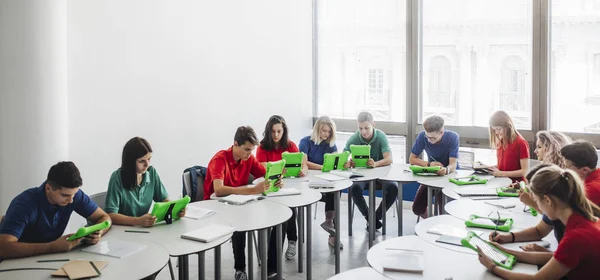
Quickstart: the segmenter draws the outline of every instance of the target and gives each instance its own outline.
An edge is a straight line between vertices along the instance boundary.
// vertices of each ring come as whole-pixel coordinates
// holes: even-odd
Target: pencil
[[[69,259],[48,259],[46,260],[38,260],[37,263],[56,262],[66,262],[71,260]]]
[[[126,230],[123,232],[138,233],[150,233],[149,231],[137,230]]]

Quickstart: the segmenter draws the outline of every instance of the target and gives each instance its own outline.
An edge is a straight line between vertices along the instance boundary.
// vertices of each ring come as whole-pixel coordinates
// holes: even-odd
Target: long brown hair
[[[549,166],[538,171],[533,177],[531,181],[530,187],[533,193],[539,197],[550,196],[565,203],[575,212],[581,215],[591,221],[596,222],[600,214],[600,208],[589,200],[585,195],[583,183],[577,174],[570,170],[566,170],[562,169],[557,166]]]
[[[560,153],[561,148],[571,143],[571,138],[567,136],[562,133],[553,131],[540,131],[535,135],[540,141],[545,150],[543,162],[557,165],[561,167],[561,168],[565,168],[563,159]]]
[[[514,124],[510,116],[504,111],[496,111],[491,115],[489,122],[489,138],[490,144],[493,149],[496,149],[500,147],[500,143],[504,147],[514,142],[519,134],[516,129]],[[493,127],[504,127],[504,136],[502,141],[496,137]]]
[[[139,137],[134,137],[128,141],[125,145],[123,149],[122,155],[121,174],[120,172],[122,185],[126,190],[130,190],[134,189],[137,185],[137,180],[136,161],[140,158],[153,151],[150,145],[146,139]]]

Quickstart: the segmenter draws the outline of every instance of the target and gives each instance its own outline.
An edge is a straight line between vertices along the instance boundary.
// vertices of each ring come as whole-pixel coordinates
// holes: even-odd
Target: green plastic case
[[[429,173],[429,174],[433,173],[434,174],[438,172],[441,168],[440,166],[434,166],[428,167],[413,165],[412,165],[408,168],[414,173],[412,174],[419,175],[425,173]]]
[[[322,171],[324,172],[328,172],[332,170],[344,170],[344,166],[346,162],[347,162],[350,155],[350,152],[346,151],[345,152],[339,153],[328,153],[324,154],[324,161],[322,167]]]
[[[472,175],[472,176],[461,177],[455,178],[449,178],[449,181],[457,185],[461,186],[465,185],[482,184],[486,184],[487,180],[486,179],[482,179],[477,176]]]
[[[155,223],[158,223],[164,220],[167,224],[171,224],[173,220],[179,219],[178,213],[184,209],[188,205],[191,199],[188,195],[180,199],[166,202],[156,202],[150,214],[157,218]]]
[[[496,189],[498,196],[503,197],[518,197],[519,195],[517,191],[517,189],[506,187],[501,187]]]
[[[264,193],[263,191],[263,195],[267,195],[269,193],[275,192],[279,191],[279,187],[275,186],[277,180],[282,178],[282,174],[286,164],[286,160],[282,160],[274,162],[268,162],[267,165],[267,170],[264,178],[269,181],[269,187]]]
[[[515,256],[502,251],[487,241],[482,239],[476,234],[470,231],[467,236],[461,240],[461,244],[465,247],[469,248],[477,252],[477,248],[471,243],[473,238],[479,239],[477,243],[481,243],[482,242],[488,245],[488,250],[492,250],[503,255],[507,258],[504,262],[498,262],[492,258],[495,264],[506,269],[511,270],[516,262],[517,260]],[[486,249],[480,247],[485,254]]]
[[[355,163],[355,167],[361,167],[365,168],[368,167],[367,162],[369,161],[370,155],[371,146],[369,145],[350,145],[350,151],[352,155],[352,159]]]
[[[76,233],[67,238],[67,241],[72,241],[89,235],[96,231],[104,229],[110,227],[111,223],[110,221],[104,221],[104,222],[89,226],[85,227],[79,228]]]
[[[501,219],[474,215],[470,215],[469,219],[465,221],[465,225],[468,227],[482,228],[496,230],[496,229],[505,232],[509,232],[514,222],[512,218],[499,218]],[[475,220],[476,219],[488,219],[492,222],[490,223],[495,223],[495,221],[499,221],[504,223],[501,225],[495,226],[495,225],[479,223],[473,220]]]
[[[526,185],[524,181],[519,182],[519,184],[520,189],[522,189],[525,193],[529,193],[529,190]],[[533,208],[530,207],[530,212],[532,215],[533,216],[537,216],[538,214],[537,210]]]
[[[283,152],[282,155],[282,159],[285,160],[286,164],[285,165],[286,173],[284,174],[284,178],[294,177],[298,177],[302,169],[302,164],[304,157],[304,153],[300,152],[295,153]]]

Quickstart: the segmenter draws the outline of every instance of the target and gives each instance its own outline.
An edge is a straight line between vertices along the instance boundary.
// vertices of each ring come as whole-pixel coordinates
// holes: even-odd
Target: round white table
[[[392,279],[444,279],[451,277],[454,279],[500,279],[488,272],[484,266],[480,264],[476,255],[466,254],[455,251],[449,250],[430,244],[417,236],[402,236],[380,242],[369,250],[367,254],[367,261],[372,268],[386,276]],[[383,271],[382,262],[388,258],[394,258],[394,254],[401,254],[406,252],[406,250],[411,250],[422,251],[424,256],[424,270],[422,274],[414,273]],[[537,271],[537,266],[528,264],[518,263],[513,267],[513,271],[532,274]]]
[[[171,224],[161,223],[156,224],[152,227],[144,228],[125,226],[113,226],[110,232],[117,237],[132,237],[144,239],[159,243],[166,247],[169,252],[170,256],[178,258],[179,268],[179,279],[189,280],[189,255],[197,253],[199,258],[198,269],[199,279],[205,279],[205,251],[215,248],[215,279],[221,279],[220,257],[221,255],[220,246],[231,238],[232,234],[229,234],[211,242],[205,243],[181,238],[182,234],[197,230],[212,224],[220,224],[229,225],[222,221],[220,212],[198,219],[187,217],[176,220]],[[140,230],[147,231],[150,233],[144,233],[126,232],[126,230]],[[191,209],[197,206],[188,206],[190,216],[192,211]]]
[[[511,231],[516,231],[535,226],[541,221],[542,215],[533,216],[528,212],[523,212],[524,205],[516,198],[509,198],[515,200],[516,207],[514,208],[505,209],[488,204],[483,201],[476,201],[469,199],[460,199],[449,202],[445,207],[445,211],[449,214],[462,220],[467,220],[473,214],[486,217],[497,217],[497,212],[503,217],[512,218],[514,223]]]
[[[490,188],[495,189],[499,187],[504,187],[509,186],[512,182],[512,180],[506,177],[497,177],[489,176],[488,182],[485,184],[479,184],[459,186],[450,182],[447,182],[451,185],[447,185],[441,189],[445,196],[454,199],[460,199],[463,198],[454,191],[461,188]],[[481,178],[486,177],[484,176],[480,176]]]
[[[373,280],[386,280],[391,279],[376,271],[370,267],[360,267],[362,268],[357,268],[345,271],[345,272],[335,275],[332,277],[328,278],[328,280],[366,280],[364,279]]]
[[[169,253],[165,247],[157,243],[146,240],[133,237],[121,237],[110,230],[101,240],[115,240],[131,242],[146,245],[144,249],[121,259],[97,254],[84,252],[77,248],[69,252],[43,255],[17,259],[6,260],[0,263],[0,270],[24,268],[31,268],[35,269],[46,268],[54,270],[26,270],[11,272],[0,272],[0,279],[9,279],[13,280],[56,279],[51,277],[52,271],[61,268],[66,262],[50,262],[38,263],[37,260],[67,259],[72,260],[108,261],[108,265],[101,271],[101,275],[97,279],[141,279],[157,273],[168,263],[169,257]]]
[[[274,226],[276,227],[276,233],[277,249],[279,253],[277,256],[277,279],[282,280],[282,254],[280,254],[282,239],[282,223],[286,222],[292,215],[291,209],[279,203],[271,201],[267,198],[262,200],[250,202],[243,205],[232,205],[220,202],[216,200],[208,200],[191,203],[191,205],[207,209],[213,210],[220,214],[219,218],[230,225],[235,228],[237,232],[247,232],[248,264],[248,276],[250,280],[253,279],[253,246],[252,231],[259,230],[259,236],[258,240],[261,263],[261,279],[267,280],[267,257],[268,229]]]

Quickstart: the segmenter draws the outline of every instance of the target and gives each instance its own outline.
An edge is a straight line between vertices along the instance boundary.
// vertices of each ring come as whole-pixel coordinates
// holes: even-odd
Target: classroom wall
[[[40,1],[24,0],[22,1],[0,1],[0,215],[4,215],[11,200],[25,189],[39,185],[45,180],[49,167],[58,161],[68,159],[67,92],[66,67],[67,63],[66,48],[66,0]]]
[[[137,0],[133,1],[67,1],[68,88],[69,138],[68,154],[81,169],[86,193],[96,193],[106,190],[110,174],[120,166],[122,147],[130,137],[141,136],[149,140],[154,150],[153,162],[172,198],[177,198],[181,193],[181,174],[184,168],[194,165],[206,165],[216,151],[227,148],[232,144],[235,130],[239,125],[251,125],[261,135],[268,117],[274,114],[282,114],[289,124],[291,140],[297,141],[310,131],[312,111],[311,48],[311,2],[290,0],[162,1]]]

